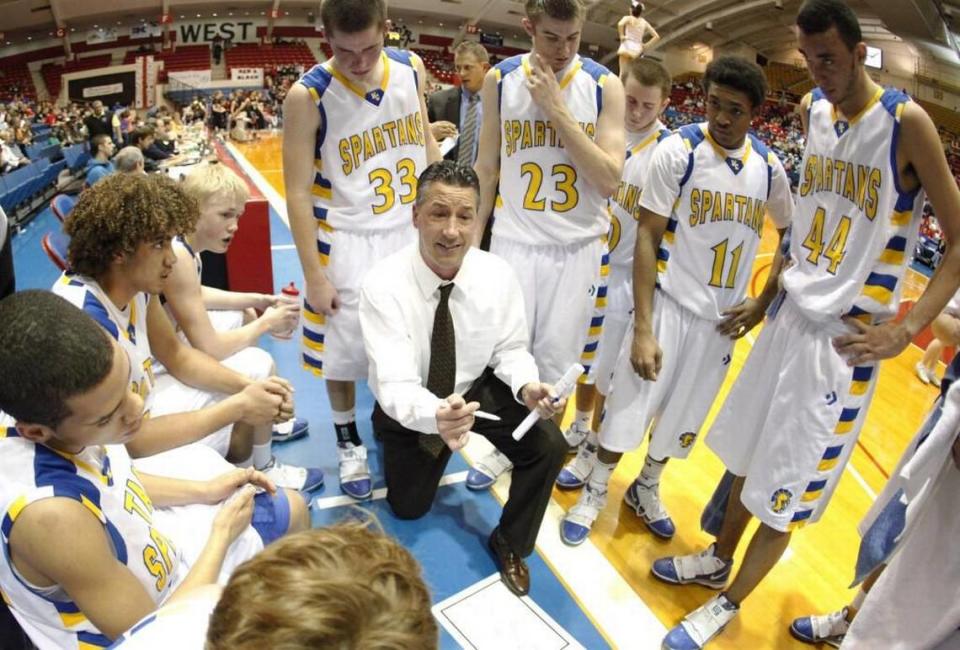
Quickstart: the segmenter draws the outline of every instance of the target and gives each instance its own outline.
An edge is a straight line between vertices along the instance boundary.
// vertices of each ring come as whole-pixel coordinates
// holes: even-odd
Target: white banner
[[[118,37],[117,30],[111,27],[109,28],[100,28],[91,30],[88,32],[86,40],[87,44],[93,44],[111,42],[116,41]]]
[[[130,26],[130,38],[135,39],[153,37],[162,36],[162,26],[155,22],[146,22],[139,25]]]
[[[84,88],[82,94],[85,99],[93,98],[108,95],[121,93],[123,90],[123,83],[115,83],[113,84],[109,84],[97,86],[92,86]]]
[[[231,80],[236,81],[242,81],[263,83],[263,68],[231,68]]]
[[[176,81],[193,86],[199,86],[211,83],[211,69],[205,70],[197,70],[173,71],[168,73],[168,79],[171,81]]]

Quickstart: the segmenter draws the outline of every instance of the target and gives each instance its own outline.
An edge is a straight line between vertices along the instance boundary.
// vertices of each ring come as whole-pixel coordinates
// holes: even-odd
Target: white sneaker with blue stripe
[[[597,457],[598,446],[585,439],[578,449],[576,457],[561,470],[555,482],[559,489],[576,489],[582,487],[590,477]]]
[[[574,546],[582,544],[589,534],[593,524],[606,503],[606,491],[600,494],[593,491],[590,483],[585,488],[581,493],[578,501],[570,510],[560,523],[562,542],[568,545]]]
[[[511,461],[497,449],[493,450],[477,462],[468,472],[466,483],[467,488],[473,490],[483,490],[492,486],[499,476],[513,468]]]
[[[789,629],[792,636],[801,641],[811,644],[824,643],[839,649],[850,626],[848,619],[848,608],[844,607],[842,610],[824,615],[817,615],[797,618],[792,623]]]
[[[728,581],[733,565],[733,560],[725,561],[715,556],[715,544],[711,544],[708,548],[700,553],[682,556],[673,556],[657,559],[653,564],[651,571],[655,577],[672,584],[681,585],[695,583],[714,589],[722,589]]]
[[[307,419],[295,418],[285,422],[274,425],[272,431],[272,442],[286,442],[301,438],[308,434],[309,427]]]
[[[367,448],[363,445],[354,445],[350,443],[338,443],[337,447],[340,485],[342,492],[354,499],[363,500],[368,499],[372,494],[372,481],[367,459]]]
[[[628,488],[624,495],[624,501],[646,525],[651,532],[660,538],[669,539],[675,535],[675,525],[663,506],[659,496],[657,484],[649,487],[640,482],[637,478]]]
[[[723,630],[726,625],[734,618],[739,611],[739,607],[730,602],[724,594],[720,594],[699,608],[686,615],[681,623],[672,628],[665,637],[662,643],[662,650],[700,650]]]
[[[284,488],[306,492],[321,488],[324,483],[324,474],[319,468],[304,468],[282,463],[274,456],[269,463],[259,470],[264,474],[279,488]]]

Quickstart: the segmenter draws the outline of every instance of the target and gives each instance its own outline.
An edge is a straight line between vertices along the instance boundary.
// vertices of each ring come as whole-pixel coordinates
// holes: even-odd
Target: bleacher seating
[[[48,257],[59,270],[64,271],[69,270],[68,257],[68,250],[70,241],[70,237],[59,229],[48,231],[41,240],[41,246]]]
[[[32,77],[26,64],[20,62],[19,64],[7,65],[2,68],[2,76],[0,76],[0,102],[10,101],[19,96],[30,101],[36,101],[37,97],[37,92]]]
[[[22,209],[29,209],[34,200],[40,198],[56,181],[61,171],[66,168],[66,160],[61,160],[52,164],[48,158],[41,159],[0,176],[0,206],[9,215],[15,215]]]
[[[225,61],[228,74],[234,68],[264,68],[268,73],[280,67],[301,65],[308,69],[317,63],[316,58],[307,45],[293,43],[274,45],[263,45],[244,43],[240,43],[225,51]]]
[[[448,51],[442,51],[419,48],[413,48],[413,51],[420,56],[424,63],[426,70],[431,74],[441,83],[451,84],[455,83],[456,77],[454,69],[454,56]]]
[[[64,64],[56,63],[46,63],[41,68],[41,73],[46,84],[50,97],[55,100],[59,97],[62,81],[62,75],[68,73],[88,70],[111,66],[111,54],[102,54],[69,61]]]
[[[800,86],[802,82],[810,80],[810,76],[805,68],[774,61],[770,61],[764,69],[770,90],[773,92],[785,91],[790,92],[797,92],[793,90],[794,86]]]

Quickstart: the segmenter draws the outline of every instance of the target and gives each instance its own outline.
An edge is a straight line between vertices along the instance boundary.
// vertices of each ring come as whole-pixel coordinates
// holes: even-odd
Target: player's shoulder
[[[529,55],[524,54],[520,54],[508,58],[500,62],[493,67],[497,76],[500,80],[522,68],[524,58]]]
[[[383,50],[387,58],[394,62],[404,65],[411,68],[416,68],[417,64],[420,60],[419,56],[415,53],[411,51],[393,47],[385,47]]]
[[[611,75],[610,70],[603,65],[588,57],[581,57],[581,72],[586,74],[598,83],[603,83],[607,77]]]
[[[323,63],[318,63],[309,70],[305,72],[291,88],[289,92],[296,92],[295,97],[304,95],[304,91],[312,95],[315,100],[319,100],[330,84],[334,77],[328,66]]]

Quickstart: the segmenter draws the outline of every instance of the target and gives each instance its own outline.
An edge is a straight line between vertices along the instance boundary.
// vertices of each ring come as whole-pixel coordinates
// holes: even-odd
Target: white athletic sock
[[[573,424],[579,431],[589,431],[591,422],[593,410],[582,411],[578,409],[576,412]]]
[[[253,455],[244,460],[234,464],[238,467],[243,468],[247,468],[253,466]]]
[[[339,411],[333,410],[331,411],[333,423],[336,425],[344,425],[356,421],[356,409],[352,408],[345,411]]]
[[[640,483],[646,487],[651,488],[659,484],[662,472],[666,464],[666,460],[661,461],[657,461],[651,458],[648,453],[645,459],[644,464],[639,477]]]
[[[588,481],[587,488],[597,495],[606,495],[608,484],[612,473],[616,467],[617,463],[607,463],[601,462],[598,457],[594,462],[593,470]]]
[[[599,443],[598,432],[591,430],[588,434],[584,444],[595,446],[593,447],[599,447]]]
[[[262,469],[269,464],[272,458],[271,443],[269,441],[260,445],[253,444],[253,452],[251,457],[253,464],[256,469]]]

